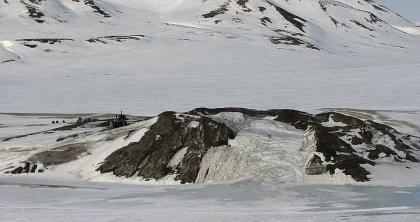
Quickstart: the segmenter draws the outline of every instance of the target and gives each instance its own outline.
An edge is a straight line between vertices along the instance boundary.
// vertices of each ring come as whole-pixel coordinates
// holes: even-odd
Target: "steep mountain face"
[[[150,179],[160,179],[169,174],[177,174],[175,179],[179,180],[183,183],[189,182],[190,183],[194,182],[200,169],[201,159],[211,147],[227,145],[229,139],[235,138],[235,133],[229,128],[222,124],[205,117],[201,117],[178,115],[172,112],[167,112],[159,115],[158,120],[143,137],[138,143],[133,143],[113,153],[105,159],[104,163],[97,169],[102,173],[112,172],[118,176],[131,177],[136,174],[139,176]]]
[[[61,137],[56,144],[45,149],[40,149],[20,156],[18,160],[9,156],[1,166],[3,172],[12,174],[54,172],[59,174],[66,172],[89,180],[106,176],[116,178],[126,178],[158,181],[163,180],[177,181],[181,183],[202,183],[212,181],[228,181],[242,179],[253,179],[261,181],[301,181],[308,177],[321,178],[339,178],[337,180],[347,177],[347,181],[366,182],[377,182],[377,178],[387,174],[387,169],[398,170],[405,175],[417,169],[419,162],[420,138],[402,133],[387,125],[335,112],[326,112],[315,115],[295,110],[255,110],[240,108],[224,108],[216,109],[198,108],[186,113],[165,112],[156,117],[116,130],[104,129],[95,134],[90,133],[73,136]],[[7,140],[14,140],[20,137],[14,137]]]
[[[28,47],[24,50],[17,46],[8,46],[8,51],[16,49],[21,54],[31,54],[35,51],[40,57],[44,53],[80,53],[81,48],[94,49],[100,44],[112,44],[126,42],[141,44],[162,42],[176,44],[183,41],[208,42],[226,41],[248,45],[257,44],[261,47],[269,47],[294,50],[335,52],[336,53],[352,53],[373,50],[403,52],[418,50],[418,39],[393,27],[411,27],[413,24],[394,13],[389,9],[370,0],[359,1],[353,0],[208,0],[201,1],[185,0],[170,1],[84,0],[33,0],[11,1],[3,0],[0,4],[0,25],[7,28],[0,35],[0,40]],[[2,62],[20,60],[2,49]]]

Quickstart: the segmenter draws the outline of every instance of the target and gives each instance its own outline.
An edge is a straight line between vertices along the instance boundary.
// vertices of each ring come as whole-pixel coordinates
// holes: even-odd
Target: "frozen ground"
[[[187,185],[163,186],[137,186],[59,181],[21,177],[1,177],[0,188],[0,221],[54,221],[58,218],[62,221],[214,221],[416,221],[420,219],[420,187],[401,188],[350,186],[292,184],[286,183],[266,184],[255,181],[245,181],[227,184]]]
[[[202,106],[213,107],[233,106],[257,108],[284,108],[309,109],[329,107],[337,107],[375,109],[412,109],[419,110],[419,77],[420,63],[416,57],[410,61],[394,59],[380,59],[350,55],[345,57],[318,54],[308,57],[297,54],[277,55],[261,52],[256,57],[252,51],[240,49],[236,52],[242,55],[240,59],[233,54],[213,53],[214,59],[220,59],[220,64],[206,66],[205,58],[188,58],[188,54],[175,58],[169,58],[164,55],[154,58],[164,64],[154,63],[137,64],[135,60],[129,58],[110,68],[90,67],[86,64],[75,68],[65,66],[65,61],[55,63],[53,68],[49,65],[30,68],[14,67],[2,72],[0,92],[3,105],[0,110],[6,112],[117,112],[121,109],[131,114],[142,115],[156,114],[164,110],[182,111]],[[37,74],[18,74],[30,69]],[[132,70],[147,70],[140,75]],[[83,58],[76,59],[75,63],[84,63]],[[283,60],[286,56],[294,62]],[[127,71],[124,66],[133,68]],[[235,68],[231,67],[231,63],[235,63]],[[173,60],[179,60],[173,64]]]

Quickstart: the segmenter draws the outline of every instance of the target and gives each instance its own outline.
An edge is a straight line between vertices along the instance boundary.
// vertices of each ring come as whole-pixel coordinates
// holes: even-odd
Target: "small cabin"
[[[128,120],[127,116],[122,113],[122,110],[120,114],[115,116],[115,119],[111,120],[110,123],[110,127],[113,128],[117,128],[121,127],[126,126],[128,125],[127,120]]]
[[[76,123],[81,124],[92,122],[92,118],[90,117],[78,117],[77,121],[76,122]]]

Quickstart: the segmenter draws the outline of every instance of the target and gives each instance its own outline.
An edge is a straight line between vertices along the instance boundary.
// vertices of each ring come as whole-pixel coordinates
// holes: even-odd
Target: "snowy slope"
[[[414,35],[420,35],[420,27],[418,26],[394,26],[398,29],[406,33]]]
[[[57,0],[31,1],[0,1],[0,26],[4,27],[0,33],[0,62],[2,104],[0,110],[6,112],[116,112],[122,108],[131,114],[155,115],[163,110],[183,110],[201,106],[244,106],[260,108],[280,107],[301,108],[349,107],[379,109],[419,109],[415,98],[407,95],[416,95],[420,46],[418,36],[406,33],[394,27],[412,28],[413,24],[385,8],[371,1],[296,1],[265,1],[261,0],[239,1],[210,0],[206,1],[150,1],[107,0],[87,1]]]
[[[1,177],[0,205],[2,205],[0,219],[4,221],[33,221],[37,222],[56,221],[58,217],[62,222],[80,221],[84,222],[101,221],[162,221],[193,222],[199,220],[204,222],[227,221],[262,221],[275,222],[280,220],[317,222],[328,221],[345,221],[349,222],[372,221],[417,221],[419,212],[419,187],[403,188],[381,187],[345,186],[306,185],[281,183],[266,185],[258,183],[247,183],[175,186],[140,186],[107,184],[101,183],[64,181],[48,179],[15,177]]]
[[[138,35],[142,34],[150,37],[153,41],[187,39],[197,35],[201,40],[211,41],[212,37],[218,40],[229,39],[260,41],[262,39],[270,40],[273,44],[290,45],[301,45],[311,48],[318,48],[323,50],[340,52],[344,51],[343,47],[349,47],[355,50],[362,44],[387,50],[400,46],[410,51],[411,42],[416,42],[415,38],[395,30],[392,25],[405,26],[412,26],[412,23],[400,17],[388,9],[373,2],[367,1],[323,1],[272,1],[262,0],[240,1],[227,1],[215,0],[202,2],[189,0],[179,1],[92,1],[47,0],[43,1],[13,1],[1,3],[2,25],[15,24],[2,33],[1,39],[12,40],[34,38],[68,38],[80,45],[86,45],[86,40],[114,35],[121,36]],[[85,30],[80,27],[90,27]],[[108,40],[119,40],[115,39],[104,38]]]

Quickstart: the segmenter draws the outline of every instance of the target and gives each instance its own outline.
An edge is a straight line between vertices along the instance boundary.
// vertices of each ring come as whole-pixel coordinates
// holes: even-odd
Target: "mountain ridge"
[[[244,1],[205,1],[201,2],[187,1],[177,1],[171,4],[166,1],[153,3],[149,1],[134,3],[105,0],[100,1],[86,0],[82,1],[76,0],[28,0],[16,2],[4,1],[0,10],[0,14],[3,19],[17,19],[16,29],[23,25],[25,32],[3,33],[0,38],[4,40],[14,41],[13,36],[18,39],[43,38],[70,38],[86,36],[82,40],[88,41],[101,36],[119,36],[123,37],[139,34],[156,38],[156,31],[173,32],[166,28],[164,24],[179,24],[191,29],[198,27],[217,33],[230,35],[234,38],[265,38],[274,45],[294,49],[302,49],[323,50],[329,52],[341,53],[350,47],[352,51],[358,51],[362,45],[377,45],[374,47],[390,50],[412,48],[405,43],[418,40],[394,27],[395,26],[410,26],[414,24],[373,1],[338,1],[334,0],[302,1],[291,0],[287,1],[258,0]],[[78,29],[83,24],[93,28],[88,31]],[[130,24],[129,19],[140,23],[138,25]],[[134,31],[142,28],[142,32]],[[164,4],[166,8],[160,9]],[[19,14],[25,9],[25,13]],[[77,30],[78,35],[74,35]]]

